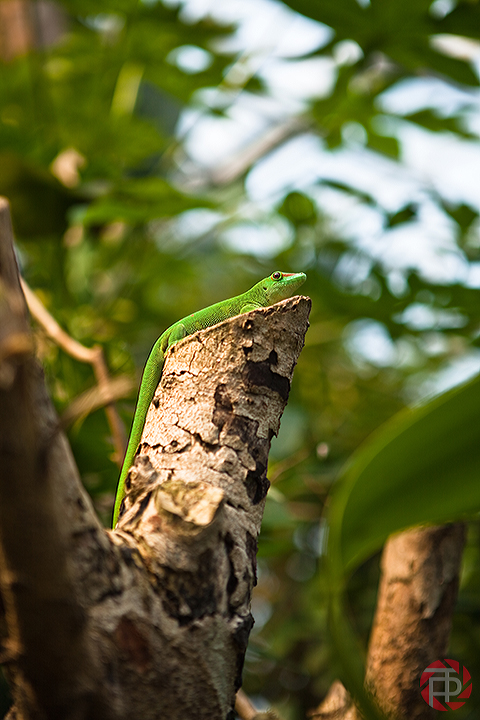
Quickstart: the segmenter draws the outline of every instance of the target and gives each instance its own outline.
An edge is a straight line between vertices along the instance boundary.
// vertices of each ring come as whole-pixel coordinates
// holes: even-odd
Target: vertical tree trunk
[[[382,576],[378,593],[377,608],[368,650],[366,681],[381,707],[388,716],[400,720],[425,720],[436,717],[436,712],[426,704],[420,693],[420,680],[423,670],[433,662],[444,658],[447,651],[458,588],[459,575],[465,538],[465,528],[463,524],[417,529],[394,536],[387,541],[382,558]]]
[[[466,530],[462,523],[444,526],[415,529],[390,537],[382,553],[381,567],[382,571],[374,620],[369,644],[366,673],[366,685],[387,717],[393,720],[429,720],[437,714],[424,700],[420,691],[420,679],[423,671],[432,662],[443,659],[447,651],[457,593]],[[342,684],[337,681],[332,686],[325,700],[311,714],[318,720],[360,720],[361,716]]]

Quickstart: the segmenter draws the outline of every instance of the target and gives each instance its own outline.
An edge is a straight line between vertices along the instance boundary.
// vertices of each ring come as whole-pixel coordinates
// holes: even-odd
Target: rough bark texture
[[[251,625],[250,594],[255,581],[256,544],[267,489],[266,468],[269,444],[287,400],[293,370],[308,325],[309,299],[299,297],[238,317],[185,339],[167,355],[162,382],[148,417],[143,444],[128,481],[129,491],[117,531],[104,531],[79,480],[69,447],[60,429],[33,356],[12,247],[8,206],[0,201],[0,586],[5,612],[1,642],[16,704],[9,717],[27,719],[113,718],[224,720],[231,717]]]
[[[309,302],[297,297],[271,307],[243,315],[190,337],[174,346],[167,356],[159,387],[148,413],[140,453],[126,483],[127,493],[115,535],[130,547],[135,547],[149,572],[151,582],[161,600],[155,607],[156,623],[161,631],[149,649],[152,668],[162,668],[161,675],[173,683],[188,670],[189,685],[177,694],[166,688],[163,701],[173,717],[188,717],[195,707],[195,718],[226,717],[233,705],[235,692],[240,685],[244,654],[253,621],[250,612],[250,593],[256,581],[256,547],[268,485],[266,477],[268,451],[272,436],[278,431],[280,415],[287,401],[293,369],[306,331]],[[123,679],[135,693],[139,681],[131,675]],[[198,687],[202,688],[204,708],[198,706]]]
[[[418,529],[391,537],[385,547],[382,559],[382,576],[379,590],[376,613],[369,646],[366,681],[387,716],[400,720],[428,720],[438,714],[424,702],[419,691],[419,680],[424,669],[433,661],[444,658],[447,650],[458,587],[458,581],[466,530],[462,524]]]

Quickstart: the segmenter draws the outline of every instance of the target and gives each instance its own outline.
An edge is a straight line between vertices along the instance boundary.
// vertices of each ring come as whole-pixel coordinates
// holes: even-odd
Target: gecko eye
[[[281,272],[277,271],[276,271],[271,275],[272,279],[276,280],[280,280],[283,276]]]

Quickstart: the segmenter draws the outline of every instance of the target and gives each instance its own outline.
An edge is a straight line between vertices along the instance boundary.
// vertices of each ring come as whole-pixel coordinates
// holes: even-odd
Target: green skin
[[[117,488],[113,516],[113,528],[117,524],[125,492],[125,483],[129,470],[132,465],[139,446],[148,410],[161,376],[166,352],[168,348],[188,335],[214,325],[234,316],[256,309],[269,306],[289,297],[305,282],[307,276],[303,273],[282,273],[277,271],[255,285],[245,293],[218,303],[192,314],[169,327],[159,338],[154,345],[146,363],[139,392],[136,409],[129,440]]]

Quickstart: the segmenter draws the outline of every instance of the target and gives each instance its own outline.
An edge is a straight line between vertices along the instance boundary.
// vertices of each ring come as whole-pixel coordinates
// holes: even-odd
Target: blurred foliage
[[[480,512],[480,450],[478,442],[478,420],[480,405],[480,374],[473,380],[414,410],[409,408],[397,414],[352,455],[343,471],[341,480],[335,487],[329,511],[330,546],[335,545],[338,556],[332,566],[339,580],[345,576],[381,547],[389,535],[405,528],[422,524],[440,524],[472,517]],[[462,492],[458,493],[457,480],[462,478]],[[373,525],[369,519],[373,517],[377,519]]]
[[[457,205],[433,187],[422,187],[422,199],[395,209],[381,205],[365,188],[332,179],[313,181],[310,186],[284,188],[273,209],[255,204],[246,191],[250,165],[223,185],[192,161],[177,123],[188,109],[199,117],[226,117],[241,93],[268,99],[270,90],[260,76],[230,72],[237,60],[219,41],[232,38],[235,28],[183,17],[182,8],[152,0],[66,0],[58,5],[63,28],[54,44],[42,45],[39,27],[33,27],[36,49],[0,60],[0,193],[10,198],[22,269],[28,282],[61,325],[83,344],[102,343],[112,374],[139,373],[152,344],[168,325],[190,312],[241,292],[274,269],[308,272],[304,292],[313,298],[311,322],[278,438],[273,441],[269,471],[272,485],[259,544],[259,580],[254,599],[255,625],[246,659],[245,690],[278,708],[285,720],[300,718],[324,696],[339,667],[327,633],[325,580],[318,581],[325,549],[325,510],[331,484],[348,458],[370,434],[402,408],[434,388],[438,374],[474,352],[480,336],[478,289],[461,282],[434,282],[416,268],[394,270],[333,223],[317,192],[327,190],[352,203],[349,208],[369,208],[380,214],[386,234],[417,226],[425,199],[451,220],[450,235],[466,265],[473,268],[480,259],[479,214],[466,201]],[[393,174],[405,168],[395,122],[407,122],[425,132],[460,137],[473,146],[479,143],[465,122],[469,101],[442,115],[433,108],[396,115],[381,104],[382,93],[408,80],[431,77],[463,92],[474,104],[479,79],[472,63],[437,51],[430,40],[435,34],[480,38],[480,10],[478,2],[290,0],[290,8],[333,28],[331,40],[310,56],[333,59],[347,41],[359,50],[337,66],[331,93],[302,107],[301,121],[335,153],[348,146],[346,131],[363,133],[367,151],[392,164]],[[104,413],[99,410],[71,427],[70,439],[82,477],[105,524],[109,522],[118,470],[111,460],[111,441]],[[471,526],[451,647],[453,654],[478,678],[480,562],[478,525]],[[38,330],[38,346],[53,398],[60,412],[94,382],[90,369],[64,354]],[[356,632],[366,641],[374,607],[378,564],[374,557],[352,577],[349,599]],[[281,227],[289,238],[278,252],[259,246],[250,251],[228,241],[228,231],[245,225]],[[211,61],[203,70],[184,71],[173,52],[188,45],[203,50]],[[380,357],[369,351],[373,331],[380,334],[389,352]],[[118,404],[127,428],[132,418],[134,396]],[[477,717],[480,706],[474,695],[457,717]],[[460,407],[458,428],[451,440],[461,454],[463,416]],[[367,520],[372,528],[383,510],[377,508]],[[423,313],[423,322],[411,321],[412,308]],[[433,465],[427,467],[431,483],[435,482]]]
[[[361,654],[350,651],[356,640],[344,609],[347,583],[352,572],[381,547],[390,535],[412,526],[437,525],[454,521],[475,520],[480,510],[480,451],[478,432],[480,409],[480,374],[473,380],[440,396],[429,403],[413,410],[409,408],[397,414],[368,439],[350,458],[330,497],[328,520],[327,573],[332,636],[342,664],[342,678],[349,689],[361,700],[365,716],[373,720],[376,716],[363,692],[365,669],[361,662]],[[457,485],[461,477],[461,493]]]

